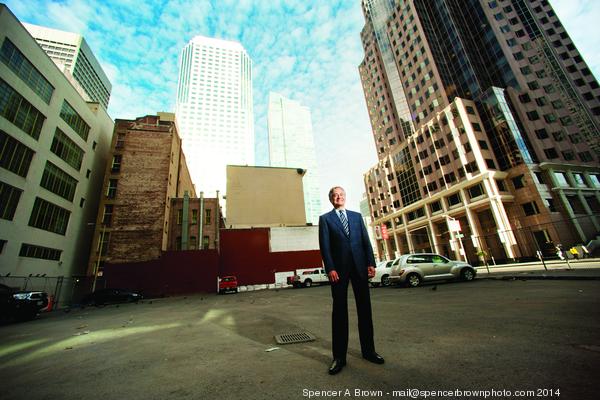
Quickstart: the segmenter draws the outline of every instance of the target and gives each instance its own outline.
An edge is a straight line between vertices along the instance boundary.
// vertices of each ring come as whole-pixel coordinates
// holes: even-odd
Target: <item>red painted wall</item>
[[[220,268],[221,276],[230,275],[236,275],[239,285],[274,283],[274,272],[294,271],[301,268],[319,268],[322,264],[319,250],[280,252],[269,253],[269,228],[255,228],[253,229],[233,229],[221,230],[220,239]]]
[[[104,278],[106,282],[106,287],[125,288],[141,291],[145,296],[161,296],[200,292],[216,292],[216,281],[219,265],[219,258],[217,250],[199,250],[197,251],[174,251],[164,252],[160,259],[145,262],[116,264],[106,264],[104,270]]]
[[[265,284],[274,283],[276,272],[294,271],[303,268],[319,268],[322,264],[319,250],[280,252],[269,253],[269,228],[255,228],[253,229],[224,229],[220,231],[220,254],[215,250],[171,251],[164,252],[159,259],[145,262],[116,264],[105,264],[104,273],[105,287],[124,288],[141,291],[145,296],[161,296],[200,292],[208,292],[213,293],[217,291],[217,276],[236,275],[239,285]]]

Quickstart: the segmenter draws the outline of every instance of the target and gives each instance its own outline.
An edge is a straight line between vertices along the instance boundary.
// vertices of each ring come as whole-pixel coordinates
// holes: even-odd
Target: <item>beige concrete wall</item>
[[[264,167],[234,166],[227,166],[226,226],[234,228],[278,226],[304,226],[306,222],[302,178],[305,171],[292,168]]]

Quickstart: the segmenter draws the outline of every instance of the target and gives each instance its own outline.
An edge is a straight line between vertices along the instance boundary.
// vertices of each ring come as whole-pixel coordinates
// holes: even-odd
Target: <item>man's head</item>
[[[339,186],[335,186],[330,189],[329,194],[329,199],[334,208],[344,208],[345,204],[346,196],[345,190],[341,187]]]

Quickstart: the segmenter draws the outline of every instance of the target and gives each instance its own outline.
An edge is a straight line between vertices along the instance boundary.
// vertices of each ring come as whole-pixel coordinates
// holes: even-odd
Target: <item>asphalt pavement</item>
[[[374,365],[361,358],[353,301],[350,301],[350,344],[347,367],[336,377],[326,374],[330,361],[330,289],[326,286],[303,289],[264,290],[225,295],[196,295],[149,300],[140,303],[52,312],[30,322],[0,326],[0,378],[3,399],[210,399],[439,398],[443,399],[526,398],[597,399],[600,388],[597,372],[600,368],[600,283],[597,269],[582,268],[576,273],[561,270],[556,273],[590,277],[586,280],[503,278],[500,273],[480,273],[474,282],[429,284],[412,289],[402,287],[372,288],[372,297],[377,351],[387,359],[384,365]],[[274,335],[306,331],[317,338],[311,342],[282,345],[275,343]],[[541,276],[547,273],[541,271],[523,276]]]

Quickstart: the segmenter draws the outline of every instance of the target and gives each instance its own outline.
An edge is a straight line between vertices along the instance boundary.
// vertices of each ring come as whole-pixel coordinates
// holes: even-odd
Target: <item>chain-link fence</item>
[[[41,291],[46,292],[52,305],[52,309],[68,307],[79,304],[81,300],[84,296],[92,291],[93,277],[66,277],[62,276],[58,277],[30,276],[9,276],[0,276],[0,283],[22,291]],[[98,278],[96,284],[96,289],[104,288],[104,279]]]

